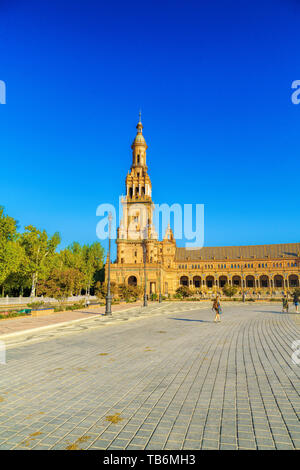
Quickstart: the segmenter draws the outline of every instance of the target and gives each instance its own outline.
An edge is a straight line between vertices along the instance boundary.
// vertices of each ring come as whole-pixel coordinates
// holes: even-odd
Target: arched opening
[[[128,285],[131,286],[137,286],[137,280],[136,276],[133,276],[133,275],[129,277],[128,280]]]
[[[298,287],[299,285],[299,280],[297,275],[290,275],[289,278],[289,286],[292,287]]]
[[[283,277],[280,275],[275,275],[274,278],[274,287],[277,288],[282,288],[283,286]]]
[[[241,286],[241,277],[237,275],[236,275],[232,277],[232,282],[233,286]]]
[[[246,287],[252,288],[255,287],[255,280],[254,276],[250,275],[246,276]]]
[[[228,282],[228,280],[227,276],[223,276],[223,275],[219,277],[219,285],[222,289]]]
[[[264,275],[260,276],[260,287],[265,288],[269,287],[269,280],[268,276]]]
[[[145,195],[145,187],[142,187],[141,190],[141,194],[144,195]]]
[[[201,286],[201,277],[199,276],[194,276],[193,279],[193,284],[195,288],[200,288]]]
[[[137,158],[137,164],[141,163],[140,162],[140,156],[138,153]]]
[[[214,277],[212,276],[207,276],[206,279],[206,285],[208,288],[212,288],[214,284]]]
[[[188,286],[188,277],[186,276],[181,276],[180,281],[180,285],[184,286]]]

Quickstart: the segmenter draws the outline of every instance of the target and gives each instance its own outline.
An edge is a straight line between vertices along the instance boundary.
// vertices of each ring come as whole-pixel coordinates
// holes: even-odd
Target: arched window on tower
[[[137,158],[137,164],[140,164],[140,156],[138,153]]]

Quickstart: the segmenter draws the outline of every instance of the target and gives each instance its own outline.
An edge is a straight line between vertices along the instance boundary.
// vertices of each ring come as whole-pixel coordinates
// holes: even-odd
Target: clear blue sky
[[[300,107],[291,103],[291,82],[300,78],[299,45],[300,2],[296,0],[263,0],[252,2],[244,0],[107,2],[96,0],[75,1],[5,0],[0,2],[1,30],[1,57],[0,78],[7,84],[7,105],[0,105],[1,165],[0,204],[4,205],[8,214],[18,219],[22,228],[29,223],[51,232],[60,231],[63,247],[75,240],[83,243],[96,241],[96,207],[103,202],[117,203],[118,195],[124,192],[124,180],[131,163],[131,144],[134,137],[139,107],[143,112],[144,134],[148,144],[148,165],[153,187],[153,200],[160,203],[205,203],[205,246],[298,242],[300,229],[299,204]]]

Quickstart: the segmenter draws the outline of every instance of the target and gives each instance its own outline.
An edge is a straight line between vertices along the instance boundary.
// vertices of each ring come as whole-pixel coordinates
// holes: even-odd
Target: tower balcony
[[[137,194],[133,195],[121,196],[121,201],[122,203],[135,202],[137,203],[142,202],[151,202],[152,200],[151,196],[147,195],[144,195]]]

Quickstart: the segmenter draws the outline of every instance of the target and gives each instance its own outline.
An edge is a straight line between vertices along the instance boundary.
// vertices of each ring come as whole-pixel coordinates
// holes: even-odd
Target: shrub
[[[296,289],[295,287],[292,293],[294,299],[299,299],[300,297],[300,287],[296,287]]]
[[[77,302],[71,305],[66,306],[65,310],[71,311],[81,309],[85,307],[85,303],[82,299],[82,301]]]
[[[59,306],[54,307],[54,311],[55,313],[58,312],[64,311],[65,309],[63,305],[59,305]]]
[[[136,301],[137,299],[142,297],[143,289],[142,287],[138,286],[132,286],[124,284],[120,284],[118,287],[119,294],[120,298],[125,300],[126,302],[131,300]]]
[[[223,293],[228,297],[232,297],[236,294],[238,289],[237,288],[236,286],[231,286],[227,284],[223,287]]]
[[[176,298],[185,298],[190,296],[191,294],[191,292],[188,286],[180,286],[180,287],[176,289],[176,295],[175,293]]]
[[[2,312],[0,315],[0,319],[11,318],[22,316],[26,316],[31,314],[24,311],[20,312],[16,311],[9,311],[7,312]]]
[[[32,309],[37,309],[45,304],[44,303],[43,301],[36,301],[34,302],[28,303],[27,306]]]

